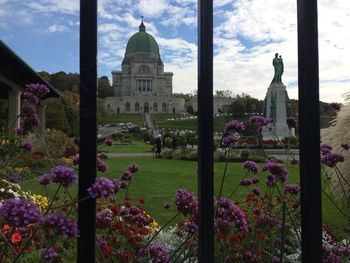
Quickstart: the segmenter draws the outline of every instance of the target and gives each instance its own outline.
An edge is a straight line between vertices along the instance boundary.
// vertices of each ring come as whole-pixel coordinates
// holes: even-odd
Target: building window
[[[140,109],[139,104],[139,103],[135,103],[135,112],[139,112],[139,107]]]
[[[158,112],[158,108],[157,103],[154,103],[153,106],[153,110],[154,112]]]
[[[130,103],[127,102],[125,108],[126,108],[126,112],[130,112]]]
[[[163,103],[162,106],[162,112],[167,112],[167,107],[166,103]]]
[[[138,90],[140,92],[151,92],[152,90],[152,80],[137,80],[136,83],[136,90]]]

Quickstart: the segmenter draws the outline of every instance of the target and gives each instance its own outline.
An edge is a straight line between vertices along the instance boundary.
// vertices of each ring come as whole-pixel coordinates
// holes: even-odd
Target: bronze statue
[[[284,71],[284,68],[282,56],[278,56],[278,53],[276,53],[272,63],[274,67],[274,75],[273,79],[271,83],[271,85],[274,84],[283,84],[281,77]]]

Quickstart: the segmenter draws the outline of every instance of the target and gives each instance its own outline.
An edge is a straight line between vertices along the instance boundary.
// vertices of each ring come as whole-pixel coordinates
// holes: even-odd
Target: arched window
[[[165,102],[162,104],[162,112],[167,112],[167,106]]]
[[[125,108],[126,112],[130,112],[130,104],[128,101],[125,106]]]
[[[135,112],[139,112],[139,103],[135,103]]]
[[[153,110],[154,112],[158,112],[158,107],[157,103],[154,103],[153,106]]]

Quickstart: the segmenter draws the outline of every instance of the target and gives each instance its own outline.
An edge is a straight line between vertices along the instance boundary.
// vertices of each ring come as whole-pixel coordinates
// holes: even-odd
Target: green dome
[[[159,50],[158,45],[154,38],[154,37],[147,33],[146,32],[144,24],[142,22],[139,28],[139,32],[135,33],[129,40],[127,44],[126,50],[126,54],[128,54],[138,52],[145,52],[150,53],[154,55],[158,55],[159,57]]]

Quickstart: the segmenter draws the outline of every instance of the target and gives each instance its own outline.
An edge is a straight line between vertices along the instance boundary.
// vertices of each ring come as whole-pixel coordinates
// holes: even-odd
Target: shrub
[[[183,160],[183,156],[180,150],[174,150],[172,153],[172,159],[177,160]]]
[[[241,158],[244,159],[248,159],[250,155],[250,151],[246,150],[242,150],[240,153]]]
[[[198,159],[198,154],[197,150],[193,151],[190,151],[192,152],[188,153],[186,157],[187,157],[187,160],[191,160],[194,161]]]
[[[67,149],[74,154],[78,153],[78,148],[74,141],[67,136],[64,132],[58,130],[52,129],[47,129],[44,138],[39,138],[34,134],[28,135],[28,141],[31,141],[34,146],[33,152],[44,152],[45,154],[47,148],[51,158],[58,158],[64,155],[64,154]]]
[[[166,159],[172,159],[172,152],[174,152],[170,149],[164,149],[161,153],[161,158]]]

